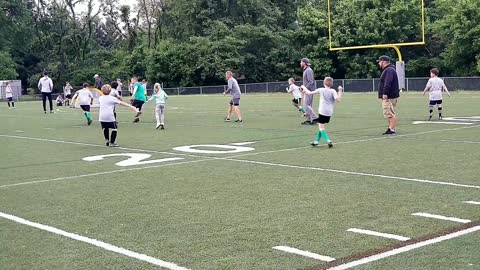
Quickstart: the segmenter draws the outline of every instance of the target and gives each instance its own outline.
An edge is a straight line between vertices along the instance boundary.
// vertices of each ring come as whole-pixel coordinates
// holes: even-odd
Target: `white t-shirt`
[[[288,92],[293,94],[294,98],[298,99],[303,97],[301,91],[300,93],[300,88],[296,85],[295,84],[291,84],[288,89]]]
[[[118,91],[117,90],[112,88],[110,94],[108,95],[115,97],[119,96]]]
[[[123,83],[119,82],[118,83],[117,89],[116,87],[117,92],[121,93],[122,91],[122,84]]]
[[[81,105],[90,105],[91,100],[93,97],[92,92],[91,94],[90,90],[84,88],[80,90],[78,90],[75,94],[76,97],[77,95],[78,104]]]
[[[11,85],[7,85],[6,88],[6,98],[12,98],[13,96],[13,91]]]
[[[70,85],[66,85],[64,88],[64,93],[65,95],[69,95],[71,94],[71,90],[74,88]]]
[[[104,95],[99,97],[99,102],[100,106],[99,113],[99,121],[102,122],[115,122],[116,120],[114,116],[114,112],[115,106],[121,102],[120,100],[112,96],[108,95]]]
[[[49,77],[45,76],[39,80],[38,87],[39,88],[41,92],[47,93],[51,93],[53,89],[53,83],[51,79]]]
[[[438,77],[433,77],[428,80],[427,87],[429,87],[429,91],[430,91],[429,95],[429,99],[432,100],[442,100],[442,93],[444,85],[444,83],[442,79]]]
[[[314,91],[311,92],[320,94],[320,98],[319,111],[318,109],[319,114],[326,116],[332,116],[337,96],[337,92],[334,89],[330,88],[319,88]]]

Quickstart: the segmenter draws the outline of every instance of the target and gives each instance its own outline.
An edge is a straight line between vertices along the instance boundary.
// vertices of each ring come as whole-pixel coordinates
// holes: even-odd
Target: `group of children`
[[[310,144],[313,146],[318,146],[322,137],[330,148],[334,146],[328,135],[325,128],[325,124],[329,123],[334,111],[335,103],[340,102],[343,95],[343,90],[342,86],[338,86],[338,93],[332,88],[333,84],[333,79],[330,77],[326,77],[323,82],[324,87],[316,89],[315,91],[310,91],[304,86],[300,86],[295,85],[295,81],[292,77],[288,80],[289,86],[286,90],[293,95],[292,104],[297,110],[305,114],[305,110],[302,106],[302,100],[305,95],[320,94],[319,114],[317,119],[314,121],[318,123],[318,131],[314,140]],[[440,71],[436,68],[430,69],[430,77],[424,90],[423,95],[430,90],[429,103],[429,116],[428,120],[432,120],[434,106],[436,105],[438,111],[439,119],[442,120],[442,92],[445,91],[449,97],[450,94],[443,80],[438,77]]]

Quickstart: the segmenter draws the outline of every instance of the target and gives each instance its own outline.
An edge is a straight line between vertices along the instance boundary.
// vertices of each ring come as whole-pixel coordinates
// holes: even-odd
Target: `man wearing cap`
[[[102,78],[97,74],[94,75],[95,83],[95,88],[99,89],[99,90],[101,89],[103,84],[102,82]]]
[[[399,96],[400,91],[398,79],[395,67],[391,63],[390,57],[383,55],[377,61],[378,64],[382,72],[380,79],[379,87],[378,92],[378,98],[382,100],[382,105],[384,117],[388,119],[388,129],[382,135],[395,135],[396,133],[395,129],[396,121],[396,114],[395,110]]]
[[[307,58],[302,58],[301,61],[300,65],[303,70],[303,86],[304,86],[310,91],[315,91],[315,84],[314,75],[313,71],[310,66],[310,60]],[[313,109],[313,95],[306,95],[304,99],[304,107],[306,111],[305,113],[307,118],[306,122],[302,122],[303,125],[314,125],[315,113]]]

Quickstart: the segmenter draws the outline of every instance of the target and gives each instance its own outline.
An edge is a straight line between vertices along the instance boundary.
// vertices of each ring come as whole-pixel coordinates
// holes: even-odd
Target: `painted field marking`
[[[331,262],[335,260],[336,259],[328,256],[321,255],[307,251],[304,251],[299,249],[286,246],[274,246],[273,249],[299,255],[306,257],[311,258],[318,260],[327,262]]]
[[[367,230],[354,228],[351,228],[346,231],[362,234],[364,234],[368,235],[381,237],[386,238],[393,239],[401,241],[405,241],[410,240],[410,238],[393,234],[376,232],[376,231]]]
[[[0,217],[25,225],[39,229],[45,231],[68,238],[89,244],[97,247],[133,258],[139,260],[147,262],[154,265],[173,270],[188,270],[188,268],[182,267],[170,262],[165,261],[143,254],[128,250],[127,249],[109,244],[102,241],[90,238],[73,233],[62,230],[54,227],[34,222],[15,216],[1,212],[0,213]]]
[[[234,143],[230,143],[230,145],[240,146],[253,144],[257,142],[253,141],[251,142],[244,142]]]
[[[455,238],[468,234],[475,232],[480,231],[480,226],[476,226],[470,228],[452,233],[434,238],[419,242],[408,245],[398,248],[364,258],[343,264],[333,267],[327,269],[330,270],[343,270],[352,268],[361,265],[376,261],[395,255],[410,251],[419,248],[441,242],[447,240]]]
[[[134,171],[138,170],[155,168],[162,167],[177,165],[192,163],[200,162],[210,160],[210,158],[206,158],[204,159],[194,160],[182,162],[171,163],[158,165],[141,167],[115,170],[87,174],[72,176],[62,177],[50,179],[37,180],[25,182],[17,183],[13,184],[1,185],[0,188],[6,188],[10,187],[26,185],[57,181],[68,180],[87,177],[102,175],[111,174],[129,171]]]
[[[458,218],[454,217],[450,217],[439,215],[432,214],[426,213],[415,213],[411,214],[414,216],[418,216],[430,218],[444,220],[456,222],[461,223],[470,223],[471,221],[472,220]]]
[[[20,133],[24,133],[24,131],[22,130],[15,130],[15,132]]]
[[[480,202],[476,201],[464,201],[463,203],[476,205],[480,205]]]
[[[435,121],[415,121],[411,124],[417,125],[418,124],[442,124],[459,125],[473,125],[473,123],[469,122],[453,122]]]

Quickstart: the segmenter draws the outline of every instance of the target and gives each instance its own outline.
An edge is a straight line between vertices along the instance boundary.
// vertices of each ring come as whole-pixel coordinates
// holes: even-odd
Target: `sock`
[[[117,129],[113,129],[111,134],[111,138],[110,142],[113,144],[115,142],[117,135]]]
[[[8,107],[10,108],[11,106],[10,102],[6,102],[8,103]]]
[[[15,107],[15,105],[13,101],[12,103],[12,107]]]
[[[104,128],[103,131],[105,140],[108,142],[109,140],[109,129],[108,128]]]
[[[315,141],[318,142],[321,140],[322,132],[320,131],[318,131]]]
[[[433,112],[433,106],[429,106],[429,110],[430,118],[432,116]]]
[[[322,136],[326,142],[330,142],[329,136],[328,135],[326,131],[327,130],[323,130],[321,131],[322,135]]]
[[[305,113],[305,109],[303,108],[301,108],[301,112],[304,113]]]
[[[86,114],[85,114],[88,120],[92,119],[91,118],[91,113],[90,112],[86,112]]]
[[[438,111],[439,117],[442,117],[442,108],[440,108],[442,107],[438,108]]]

